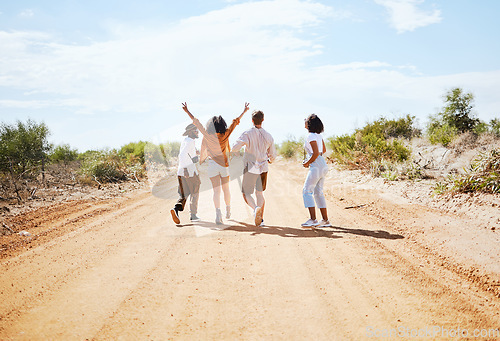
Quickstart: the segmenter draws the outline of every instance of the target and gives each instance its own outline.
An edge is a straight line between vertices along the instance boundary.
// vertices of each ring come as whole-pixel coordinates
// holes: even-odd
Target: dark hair
[[[321,133],[324,131],[324,127],[322,122],[319,117],[315,114],[312,114],[308,116],[306,120],[306,124],[307,128],[310,133]]]
[[[253,121],[255,125],[261,125],[264,119],[264,113],[262,111],[258,110],[259,111],[254,111],[252,114],[252,121]]]
[[[223,134],[225,133],[227,129],[227,125],[225,121],[222,117],[223,116],[214,116],[207,122],[206,129],[209,134],[213,134],[218,133]]]

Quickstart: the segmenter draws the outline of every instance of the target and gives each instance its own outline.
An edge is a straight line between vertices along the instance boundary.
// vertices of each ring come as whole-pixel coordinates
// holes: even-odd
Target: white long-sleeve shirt
[[[233,152],[237,152],[245,145],[244,164],[247,167],[249,172],[255,174],[261,174],[268,171],[268,160],[272,162],[276,157],[276,151],[273,137],[266,131],[262,128],[256,128],[255,126],[244,132],[236,141],[232,148]]]
[[[195,145],[195,140],[189,137],[186,137],[181,144],[178,159],[178,171],[177,176],[185,176],[185,172],[184,169],[187,169],[189,177],[191,177],[198,173],[196,166],[193,162],[191,158],[197,156]]]

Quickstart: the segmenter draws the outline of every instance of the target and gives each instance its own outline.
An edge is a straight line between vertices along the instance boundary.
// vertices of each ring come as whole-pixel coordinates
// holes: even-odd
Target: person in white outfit
[[[309,210],[310,218],[306,222],[301,225],[304,227],[331,227],[328,217],[327,211],[326,200],[323,192],[323,188],[326,175],[329,169],[323,156],[326,150],[326,147],[321,134],[324,130],[323,123],[317,115],[311,114],[305,120],[305,127],[309,132],[304,147],[308,156],[303,163],[304,167],[309,169],[303,188],[303,199],[305,207]],[[315,206],[319,207],[323,219],[319,223],[316,218],[316,214]]]
[[[179,212],[183,211],[188,197],[190,197],[190,221],[199,221],[197,214],[198,202],[199,196],[200,180],[198,170],[195,163],[198,162],[198,153],[195,147],[195,141],[198,137],[198,130],[194,124],[189,124],[186,128],[184,135],[186,137],[181,144],[181,145],[178,157],[179,162],[177,176],[178,174],[178,190],[179,198],[175,206],[171,210],[172,219],[176,224],[180,224]]]
[[[261,127],[264,120],[264,114],[261,110],[253,112],[252,117],[253,127],[242,134],[237,140],[232,148],[232,152],[236,153],[245,145],[244,162],[244,170],[242,184],[242,191],[244,200],[252,209],[254,213],[255,223],[256,226],[263,226],[263,217],[265,202],[264,193],[267,184],[268,164],[274,161],[276,157],[276,151],[273,136]],[[253,198],[254,189],[256,199]]]

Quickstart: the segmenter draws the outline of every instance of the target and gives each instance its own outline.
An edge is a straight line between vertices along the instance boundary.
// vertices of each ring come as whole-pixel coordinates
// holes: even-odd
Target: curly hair
[[[307,117],[306,121],[307,130],[311,133],[321,133],[324,131],[324,127],[322,122],[320,118],[315,114],[312,114]]]

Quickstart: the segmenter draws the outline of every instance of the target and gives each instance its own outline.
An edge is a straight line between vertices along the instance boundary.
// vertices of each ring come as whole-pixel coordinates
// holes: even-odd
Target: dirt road
[[[244,339],[344,340],[421,338],[440,339],[481,336],[487,340],[500,336],[491,329],[500,329],[500,299],[480,283],[452,270],[401,226],[393,226],[386,218],[368,214],[362,209],[346,209],[345,201],[329,200],[329,213],[334,227],[318,230],[304,229],[299,226],[307,217],[302,205],[301,184],[304,174],[286,175],[282,165],[273,165],[270,171],[264,229],[251,225],[251,214],[240,196],[237,181],[231,182],[233,217],[221,228],[215,227],[211,191],[203,192],[200,199],[200,215],[204,221],[194,224],[189,223],[187,212],[181,215],[183,226],[174,225],[168,212],[174,201],[155,197],[144,191],[118,205],[102,207],[99,214],[88,214],[83,218],[70,221],[74,228],[0,260],[0,340],[91,340]],[[61,217],[58,223],[63,225],[68,217]],[[389,217],[398,212],[384,212]]]

